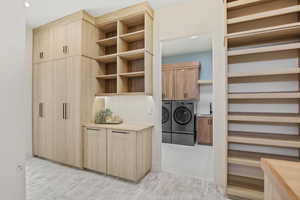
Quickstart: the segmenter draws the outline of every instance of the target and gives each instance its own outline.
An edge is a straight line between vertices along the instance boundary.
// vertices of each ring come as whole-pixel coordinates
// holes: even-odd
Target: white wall
[[[32,80],[32,53],[33,37],[32,30],[33,29],[28,26],[26,26],[26,37],[25,56],[25,65],[26,71],[25,75],[27,80],[26,85],[26,92],[27,98],[26,105],[27,103],[26,110],[27,108],[26,113],[27,112],[29,116],[26,120],[26,126],[27,124],[26,131],[26,158],[28,159],[32,157]]]
[[[212,34],[213,44],[213,79],[214,83],[213,87],[214,115],[214,141],[215,163],[215,181],[223,190],[226,183],[226,178],[225,174],[227,170],[226,158],[227,146],[226,142],[227,128],[227,123],[226,119],[227,113],[227,105],[226,96],[227,83],[226,76],[227,70],[225,67],[224,40],[224,10],[222,1],[202,0],[189,0],[182,3],[176,4],[156,10],[156,16],[155,20],[157,37],[155,42],[155,55],[157,55],[155,62],[155,68],[159,70],[154,76],[160,76],[161,61],[159,56],[160,54],[160,40],[172,39],[194,35],[204,34],[202,33]],[[161,113],[161,105],[159,105],[157,113]]]
[[[24,175],[25,153],[25,135],[28,130],[27,119],[29,117],[26,106],[27,106],[28,100],[27,96],[28,82],[26,75],[27,72],[24,66],[25,34],[25,17],[23,0],[10,0],[2,3],[0,9],[0,25],[1,23],[0,52],[1,56],[0,63],[0,93],[1,91],[0,108],[1,113],[0,118],[1,123],[0,144],[0,157],[1,161],[0,170],[0,199],[7,200],[20,200],[25,199],[25,179]]]

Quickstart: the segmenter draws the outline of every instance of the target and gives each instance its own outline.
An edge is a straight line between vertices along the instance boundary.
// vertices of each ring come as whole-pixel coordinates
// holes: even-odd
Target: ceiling
[[[83,9],[87,11],[92,15],[97,16],[122,8],[139,3],[146,1],[144,0],[25,0],[31,4],[30,8],[26,8],[26,15],[27,13],[26,20],[28,25],[33,28],[57,19],[80,10]],[[172,3],[179,2],[184,2],[187,0],[148,0],[151,6],[155,9],[165,6]]]
[[[162,44],[162,53],[163,57],[168,56],[172,56],[186,54],[200,52],[208,51],[212,50],[212,40],[210,35],[200,35],[198,36],[194,36],[190,37],[164,41]]]

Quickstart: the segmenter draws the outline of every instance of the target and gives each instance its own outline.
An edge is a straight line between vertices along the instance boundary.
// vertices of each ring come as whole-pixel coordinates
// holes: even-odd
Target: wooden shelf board
[[[295,74],[299,74],[300,72],[300,68],[296,67],[294,68],[281,69],[270,71],[252,72],[244,72],[230,73],[228,77],[229,78],[239,78],[248,77],[265,76],[275,76],[282,75]]]
[[[293,43],[277,45],[262,47],[251,48],[247,49],[233,50],[229,50],[228,52],[228,56],[237,56],[251,54],[263,53],[270,52],[281,51],[295,49],[299,49],[300,47],[300,42],[295,42],[297,43]]]
[[[245,173],[237,172],[229,172],[228,175],[233,176],[238,176],[248,178],[262,180],[263,182],[264,178],[263,176],[259,176],[258,174],[256,175],[257,174],[253,175],[250,175]]]
[[[300,136],[298,135],[277,134],[265,133],[250,132],[236,131],[229,131],[228,136],[228,141],[232,143],[247,144],[257,145],[264,146],[282,147],[289,148],[300,148]]]
[[[300,99],[300,92],[271,92],[269,93],[230,93],[228,96],[229,99],[266,99]]]
[[[134,77],[142,77],[146,74],[145,73],[144,71],[139,71],[141,72],[136,72],[122,73],[119,75],[122,77],[129,77],[127,78]]]
[[[96,78],[103,79],[116,79],[117,78],[117,74],[111,74],[109,75],[96,75]]]
[[[229,185],[227,188],[227,194],[231,196],[242,198],[245,198],[253,200],[263,200],[264,198],[264,193],[262,191],[258,191],[253,189],[246,188],[238,186],[233,186]]]
[[[98,40],[97,43],[102,46],[110,46],[118,44],[117,43],[117,37],[110,37],[112,38],[101,39],[103,40]]]
[[[300,5],[294,5],[296,6],[292,6],[284,8],[274,10],[263,12],[253,14],[239,17],[228,19],[227,20],[227,24],[235,24],[250,21],[267,18],[277,16],[298,12],[300,11]]]
[[[109,32],[116,31],[117,29],[117,21],[113,21],[111,22],[107,22],[99,24],[96,24],[96,25],[101,31],[105,32]]]
[[[139,49],[135,50],[129,51],[119,53],[118,55],[122,58],[129,60],[134,60],[144,58],[145,50],[146,49]]]
[[[116,93],[96,93],[95,97],[96,96],[115,96],[118,94]]]
[[[122,95],[138,95],[136,96],[141,95],[145,95],[145,92],[121,92],[117,94]]]
[[[300,115],[295,113],[249,113],[236,112],[234,113],[229,113],[228,116],[228,120],[231,121],[250,122],[272,123],[283,123],[300,124]]]
[[[275,159],[292,161],[296,161],[300,162],[300,158],[296,157],[287,156],[283,155],[278,155],[262,153],[252,152],[241,151],[229,150],[228,155],[228,163],[233,164],[241,165],[251,167],[255,167],[259,168],[261,167],[260,162],[261,158],[268,158]]]
[[[228,43],[229,47],[239,46],[252,44],[263,43],[280,39],[285,39],[289,38],[291,39],[298,38],[300,34],[300,22],[295,22],[297,23],[293,23],[275,26],[264,28],[257,29],[227,34],[226,37],[228,39]]]
[[[228,2],[227,5],[227,9],[229,9],[227,10],[240,8],[247,7],[255,5],[269,1],[272,1],[270,0],[236,0],[238,1]]]
[[[117,58],[117,54],[112,54],[110,55],[100,56],[95,58],[96,60],[100,62],[107,63],[116,62]]]
[[[201,85],[208,85],[213,84],[213,81],[211,80],[198,80],[198,84]]]
[[[139,31],[137,31],[132,33],[128,33],[126,34],[120,35],[120,38],[126,41],[127,42],[131,42],[135,41],[142,40],[144,39],[145,31],[143,30]]]

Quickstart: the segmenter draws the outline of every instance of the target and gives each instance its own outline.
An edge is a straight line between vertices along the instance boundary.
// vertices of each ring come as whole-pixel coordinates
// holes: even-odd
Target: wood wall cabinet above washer
[[[163,100],[195,100],[199,99],[199,84],[198,86],[200,63],[196,62],[187,62],[185,63],[167,64],[162,66],[162,94]]]
[[[173,68],[169,65],[164,65],[162,69],[162,96],[163,100],[173,100],[175,97],[174,78],[174,73],[175,73]]]

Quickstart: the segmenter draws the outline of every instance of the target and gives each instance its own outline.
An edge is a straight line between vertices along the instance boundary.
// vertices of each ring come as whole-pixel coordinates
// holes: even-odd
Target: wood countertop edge
[[[82,128],[83,127],[90,128],[107,128],[117,130],[135,131],[142,131],[147,129],[152,128],[155,126],[151,124],[132,124],[128,123],[116,124],[101,124],[85,123],[81,123]],[[127,126],[129,127],[126,127]],[[135,126],[137,127],[134,127]]]
[[[265,173],[275,181],[276,181],[276,185],[281,186],[282,189],[289,198],[289,200],[300,200],[300,198],[295,192],[287,183],[286,181],[281,175],[272,165],[269,161],[269,160],[273,160],[274,161],[276,159],[268,159],[262,158],[261,161],[261,166],[264,172]],[[288,162],[292,162],[290,161],[285,161]]]

